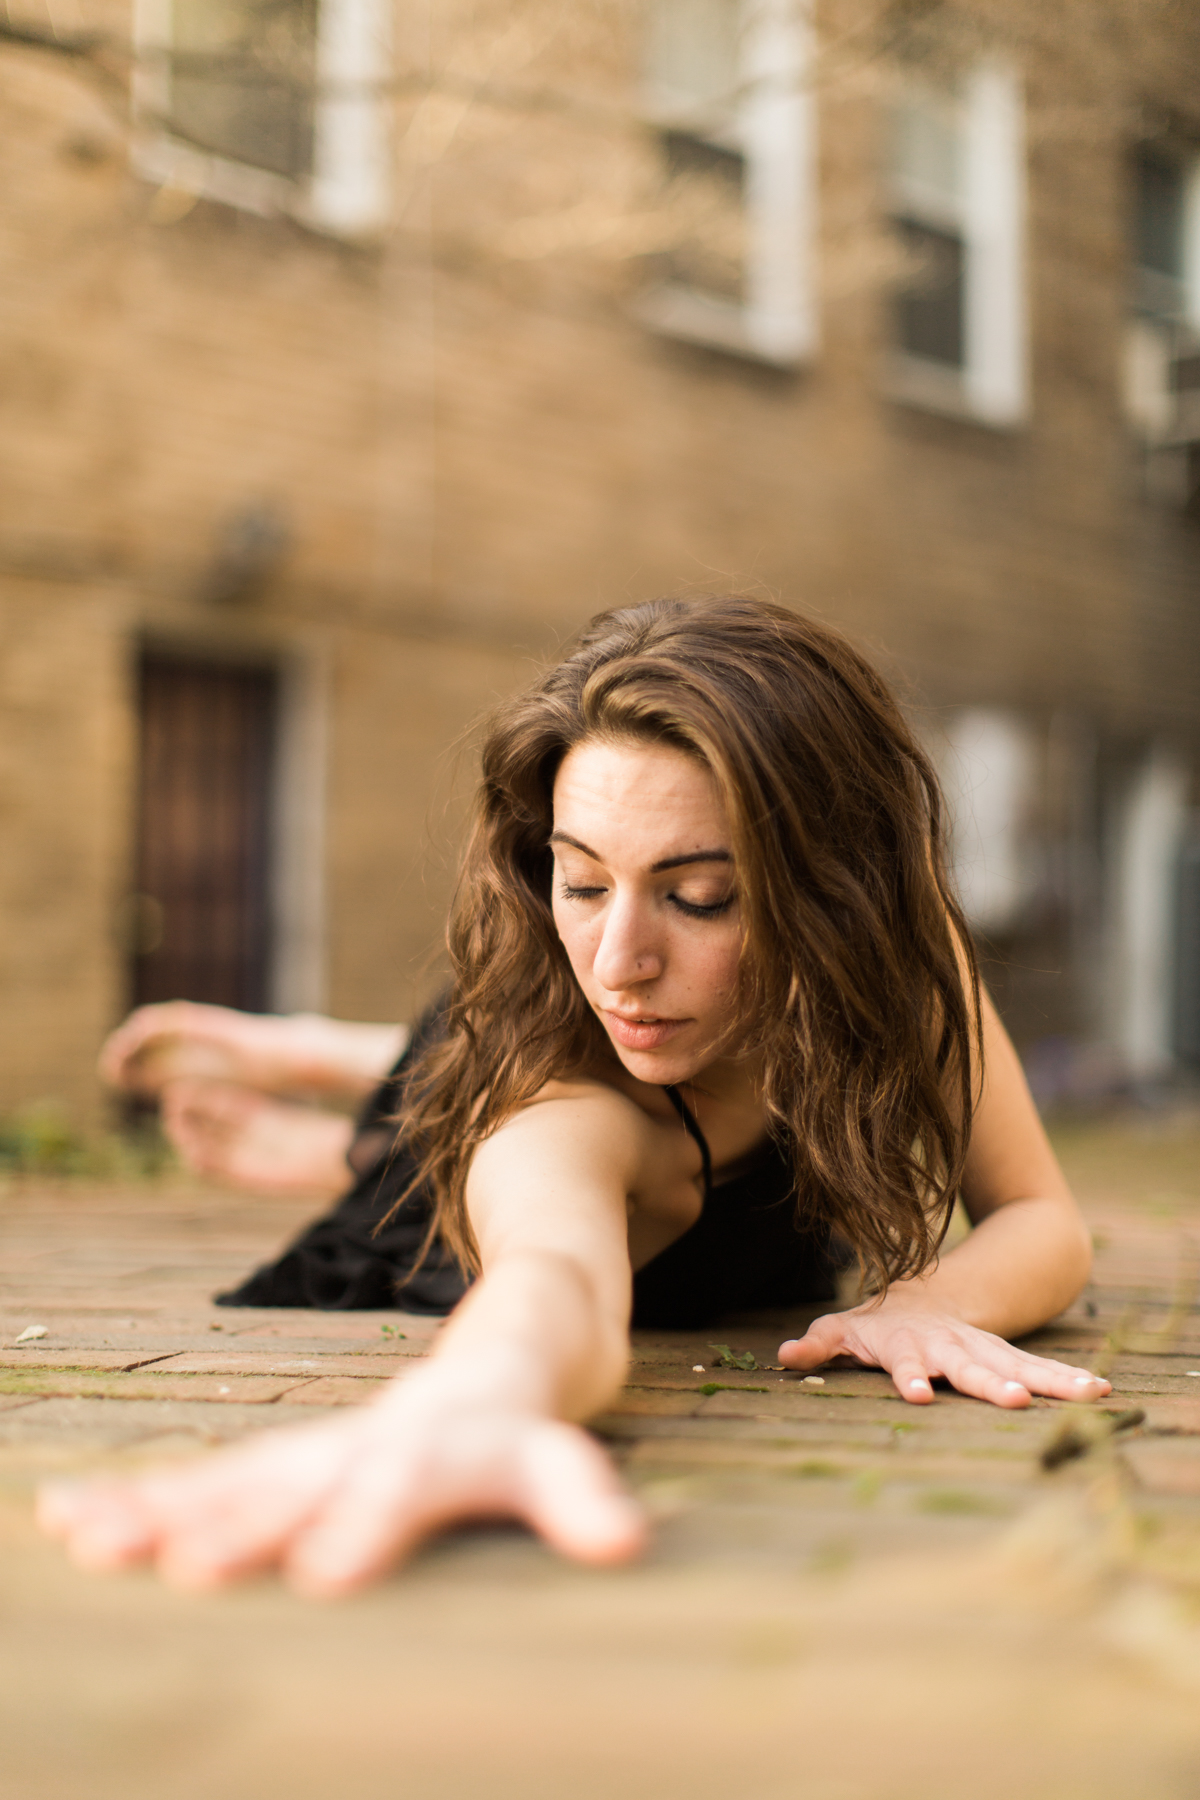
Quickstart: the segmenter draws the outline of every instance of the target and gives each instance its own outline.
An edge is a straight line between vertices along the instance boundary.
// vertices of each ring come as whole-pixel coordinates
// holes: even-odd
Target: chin
[[[637,1079],[649,1085],[672,1086],[689,1081],[706,1067],[711,1058],[672,1047],[661,1052],[633,1050],[614,1044],[613,1048],[626,1071]]]

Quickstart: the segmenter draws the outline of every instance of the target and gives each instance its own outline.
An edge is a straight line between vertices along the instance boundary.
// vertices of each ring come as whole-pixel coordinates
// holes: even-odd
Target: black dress
[[[444,1014],[437,1006],[424,1016],[403,1056],[365,1108],[347,1158],[357,1178],[341,1202],[302,1233],[277,1261],[258,1270],[235,1290],[216,1296],[219,1305],[312,1308],[327,1310],[395,1309],[443,1316],[465,1293],[470,1278],[438,1239],[418,1269],[416,1265],[432,1216],[432,1197],[419,1189],[408,1195],[386,1224],[379,1226],[413,1177],[413,1160],[389,1123],[399,1108],[406,1083],[422,1051],[440,1035]],[[700,1150],[704,1174],[704,1203],[695,1224],[634,1275],[633,1325],[681,1329],[706,1327],[728,1313],[789,1307],[833,1299],[838,1261],[825,1230],[798,1224],[793,1171],[781,1148],[770,1141],[733,1178],[714,1184],[709,1149],[697,1122],[678,1091],[664,1089]]]

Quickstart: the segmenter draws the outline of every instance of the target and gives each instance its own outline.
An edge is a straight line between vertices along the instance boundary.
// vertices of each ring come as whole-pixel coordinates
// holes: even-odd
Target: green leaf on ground
[[[757,1371],[760,1366],[752,1352],[748,1351],[741,1353],[734,1352],[729,1345],[710,1343],[708,1349],[717,1352],[719,1365],[724,1368],[737,1369],[749,1372]]]

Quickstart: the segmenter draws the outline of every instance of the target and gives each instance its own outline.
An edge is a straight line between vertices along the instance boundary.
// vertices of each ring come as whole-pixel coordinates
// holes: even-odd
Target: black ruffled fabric
[[[347,1158],[357,1178],[341,1202],[304,1231],[277,1260],[253,1273],[240,1287],[215,1297],[219,1305],[340,1310],[394,1309],[442,1316],[465,1294],[470,1278],[438,1239],[418,1269],[416,1265],[433,1210],[429,1193],[417,1188],[382,1229],[379,1224],[411,1181],[414,1162],[388,1122],[398,1112],[406,1084],[423,1050],[441,1034],[445,1013],[444,1001],[425,1013],[401,1059],[365,1108]],[[729,1180],[707,1187],[702,1213],[690,1229],[634,1275],[634,1325],[688,1330],[711,1325],[727,1313],[786,1308],[833,1299],[839,1258],[822,1228],[798,1226],[792,1166],[779,1147],[769,1142],[749,1168]],[[694,1120],[689,1121],[691,1133],[708,1153]]]
[[[215,1296],[217,1305],[342,1310],[392,1309],[439,1315],[449,1312],[466,1291],[468,1277],[445,1246],[436,1241],[419,1268],[415,1267],[432,1217],[432,1197],[420,1188],[409,1195],[386,1225],[379,1226],[413,1177],[413,1160],[388,1122],[399,1109],[406,1084],[423,1050],[441,1034],[445,1007],[439,1003],[422,1017],[403,1056],[374,1094],[361,1116],[347,1159],[357,1179],[336,1206],[303,1232],[276,1261],[256,1271],[235,1290]]]

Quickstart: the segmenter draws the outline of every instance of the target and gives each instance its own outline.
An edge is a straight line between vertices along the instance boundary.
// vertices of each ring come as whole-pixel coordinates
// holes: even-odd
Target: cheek
[[[691,948],[689,976],[696,992],[711,1001],[727,1002],[736,991],[741,953],[740,933],[732,933],[727,936],[723,934],[720,941],[710,941],[693,944]]]
[[[577,913],[573,913],[556,900],[552,907],[555,926],[572,967],[577,974],[590,969],[594,954],[594,945],[590,940],[595,935]]]

